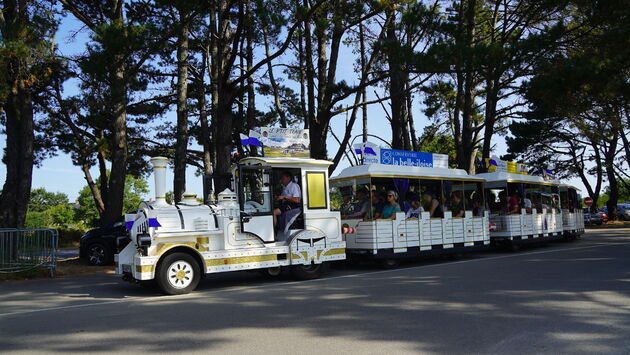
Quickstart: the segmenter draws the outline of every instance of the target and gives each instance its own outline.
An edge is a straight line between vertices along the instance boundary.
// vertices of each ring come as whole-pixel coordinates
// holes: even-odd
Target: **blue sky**
[[[87,184],[79,167],[74,166],[69,156],[59,152],[58,155],[42,162],[41,166],[34,168],[32,188],[44,187],[49,191],[62,192],[68,195],[71,201],[75,200],[80,189]],[[88,39],[89,33],[83,29],[79,22],[69,16],[64,19],[57,37],[60,52],[66,56],[78,55],[85,51],[85,44]],[[389,141],[391,137],[391,129],[383,108],[378,104],[374,104],[368,107],[369,129],[370,133],[376,134],[382,138]],[[358,80],[353,68],[355,55],[350,48],[344,47],[340,56],[340,61],[337,73],[339,79],[345,79],[350,84],[356,84]],[[424,126],[429,123],[427,118],[423,115],[420,104],[421,98],[417,93],[414,99],[414,117],[416,129],[420,135]],[[195,192],[201,197],[202,187],[201,178],[195,175],[195,168],[188,168],[187,173],[187,190]],[[334,118],[331,124],[333,131],[339,136],[344,134],[346,115],[342,114]],[[504,137],[494,136],[493,143],[497,145],[494,154],[499,155],[505,154],[506,146]],[[333,156],[339,145],[329,136],[328,144],[329,156]],[[70,82],[65,85],[66,94],[72,94],[77,92],[76,83]],[[257,99],[257,104],[261,110],[272,105],[271,100]],[[360,115],[353,128],[353,135],[360,135],[362,130]],[[3,184],[6,177],[6,167],[0,163],[0,183]],[[172,190],[172,172],[169,168],[167,175],[167,190]],[[585,191],[583,185],[579,179],[570,179],[570,183]],[[381,88],[368,88],[367,92],[370,99],[375,99],[374,89],[381,92]],[[293,59],[290,55],[286,54],[278,58],[278,62],[289,61]],[[175,121],[174,106],[171,111],[164,119]],[[6,146],[6,139],[5,135],[0,135],[0,150]],[[336,174],[349,164],[344,159],[337,169]],[[148,179],[151,192],[147,199],[153,195],[153,181],[152,177]],[[98,175],[98,170],[94,167],[91,171],[95,179]],[[280,69],[275,69],[276,76],[280,76]],[[347,105],[351,104],[351,100],[347,100]],[[294,90],[300,90],[296,86]]]

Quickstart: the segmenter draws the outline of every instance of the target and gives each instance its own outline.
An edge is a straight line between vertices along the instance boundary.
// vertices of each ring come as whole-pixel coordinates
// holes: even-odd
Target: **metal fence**
[[[47,268],[52,277],[56,270],[56,253],[58,246],[58,231],[53,229],[0,229],[0,273],[7,273],[23,271],[40,267]]]

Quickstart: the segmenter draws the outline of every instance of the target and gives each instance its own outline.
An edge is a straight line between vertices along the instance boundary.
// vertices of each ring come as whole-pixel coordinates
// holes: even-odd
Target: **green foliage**
[[[50,192],[43,188],[36,188],[31,191],[30,201],[29,203],[28,210],[31,212],[41,212],[49,210],[51,207],[63,204],[68,204],[69,202],[67,195],[63,193],[59,192]]]
[[[69,203],[67,195],[59,192],[50,192],[43,188],[36,188],[31,191],[31,196],[28,208],[25,225],[26,228],[52,228],[71,225],[74,223],[75,211]]]
[[[143,179],[127,175],[125,183],[125,188],[123,204],[123,213],[126,213],[135,210],[144,199],[145,195],[149,192],[148,183]],[[80,190],[78,199],[77,200],[80,206],[76,211],[76,219],[86,224],[86,225],[96,227],[98,224],[100,217],[90,189],[87,185]],[[100,182],[98,178],[96,184]]]
[[[49,228],[53,225],[53,220],[51,216],[48,212],[44,211],[45,212],[27,212],[25,224],[25,228]]]
[[[75,216],[75,212],[71,205],[67,204],[61,204],[53,206],[47,212],[50,216],[52,220],[52,224],[55,226],[66,226],[70,225],[74,223]]]
[[[428,152],[448,155],[449,165],[452,168],[457,167],[455,142],[452,136],[443,132],[440,132],[438,125],[433,124],[426,126],[419,140],[419,151]]]

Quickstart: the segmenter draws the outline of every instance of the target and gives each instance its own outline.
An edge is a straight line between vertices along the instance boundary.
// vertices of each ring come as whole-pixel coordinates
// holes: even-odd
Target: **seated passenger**
[[[463,201],[462,196],[462,192],[460,191],[454,191],[452,194],[452,217],[464,217],[465,213]]]
[[[532,209],[531,194],[527,193],[523,199],[522,206],[522,207],[526,209],[526,213],[530,214],[532,213]]]
[[[411,207],[406,213],[405,219],[406,218],[420,218],[421,212],[425,211],[422,207],[418,196],[414,194],[411,194],[409,198],[411,206]]]
[[[397,212],[401,212],[402,210],[400,206],[397,201],[398,197],[397,192],[391,190],[388,191],[386,196],[387,198],[387,202],[383,208],[383,214],[382,218],[387,219],[395,219],[396,215],[394,214]]]
[[[368,219],[378,219],[382,217],[382,214],[384,205],[383,203],[378,196],[377,192],[373,190],[371,193],[371,208],[367,216]]]
[[[519,198],[520,196],[518,192],[514,192],[512,196],[509,196],[507,203],[508,203],[507,210],[508,210],[508,214],[520,214],[521,210],[519,202]]]
[[[434,193],[427,191],[425,191],[422,195],[423,208],[430,213],[430,218],[443,218],[444,216],[443,209],[439,201]]]
[[[355,210],[356,206],[352,201],[352,193],[350,190],[349,193],[346,193],[342,195],[342,203],[340,207],[341,217],[344,218],[348,218],[347,216],[352,214],[357,211]]]
[[[370,202],[368,199],[368,194],[367,189],[361,188],[357,190],[357,198],[359,202],[355,207],[354,212],[345,216],[345,218],[356,218],[358,219],[366,217],[370,208]]]
[[[280,181],[283,187],[281,194],[275,198],[280,202],[280,207],[273,210],[274,222],[274,226],[278,226],[280,230],[284,231],[294,222],[301,212],[301,193],[299,185],[293,182],[293,177],[291,173],[285,170],[280,177]]]
[[[476,193],[472,200],[473,210],[473,216],[479,216],[483,217],[484,215],[484,208],[483,204],[481,200],[482,199],[480,195]]]

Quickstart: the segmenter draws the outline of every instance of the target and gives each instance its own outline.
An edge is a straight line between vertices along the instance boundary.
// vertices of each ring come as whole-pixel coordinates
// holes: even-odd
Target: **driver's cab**
[[[331,163],[327,161],[308,158],[270,157],[248,157],[240,160],[238,164],[234,166],[232,171],[237,192],[240,211],[240,226],[242,231],[256,236],[266,243],[283,242],[289,240],[295,233],[307,229],[313,229],[317,223],[310,223],[309,220],[324,212],[330,212],[330,205],[327,182],[328,178],[328,168]],[[278,199],[282,192],[284,187],[281,181],[289,181],[298,186],[300,198],[298,203]],[[274,225],[274,210],[278,210],[280,214]],[[291,187],[295,192],[295,186]]]

